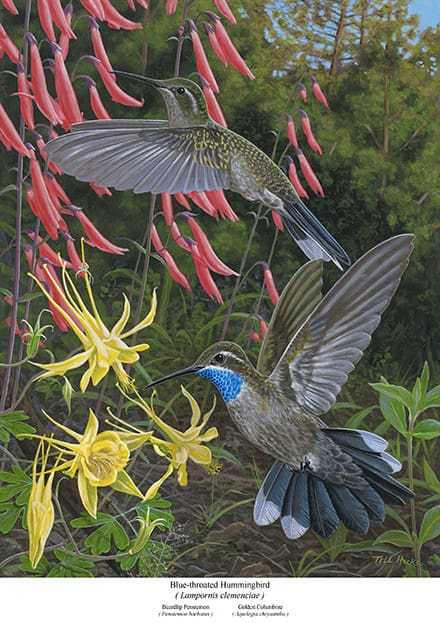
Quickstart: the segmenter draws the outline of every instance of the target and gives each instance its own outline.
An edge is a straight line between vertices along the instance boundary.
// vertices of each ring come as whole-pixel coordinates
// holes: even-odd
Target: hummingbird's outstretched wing
[[[330,409],[348,376],[370,342],[372,334],[380,322],[381,315],[388,305],[398,285],[409,260],[414,236],[410,234],[403,234],[384,241],[366,253],[345,273],[321,301],[304,323],[285,350],[267,381],[289,384],[294,389],[296,402],[305,412],[313,416],[320,416]]]
[[[208,135],[211,129],[200,126],[189,128],[170,128],[167,120],[100,120],[73,124],[71,132],[49,141],[44,148],[50,160],[59,166],[62,171],[82,181],[90,181],[119,190],[131,190],[135,193],[151,192],[157,194],[164,192],[169,193],[203,191],[229,188],[228,163],[219,149],[210,147]]]
[[[264,375],[269,375],[279,360],[286,347],[309,316],[316,307],[321,299],[322,277],[323,263],[319,260],[312,260],[303,265],[293,276],[285,287],[273,312],[267,331],[260,349],[256,369]]]

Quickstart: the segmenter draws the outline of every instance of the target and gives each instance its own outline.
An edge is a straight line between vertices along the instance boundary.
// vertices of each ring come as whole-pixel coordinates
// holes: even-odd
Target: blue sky
[[[413,0],[410,4],[410,8],[413,13],[419,14],[421,21],[421,28],[425,28],[428,26],[433,26],[440,22],[440,4],[439,0]]]

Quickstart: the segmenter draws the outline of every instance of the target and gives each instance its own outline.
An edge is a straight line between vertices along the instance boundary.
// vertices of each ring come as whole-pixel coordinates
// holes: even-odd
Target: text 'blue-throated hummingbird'
[[[280,518],[283,531],[291,539],[300,538],[311,526],[320,536],[329,537],[341,521],[351,530],[363,534],[367,532],[371,521],[382,522],[385,516],[385,504],[401,504],[414,493],[390,476],[401,469],[401,464],[385,450],[388,443],[380,436],[366,431],[329,427],[319,418],[329,411],[347,378],[367,346],[406,269],[412,249],[413,235],[405,234],[386,240],[365,254],[346,272],[325,296],[321,299],[322,261],[310,261],[299,269],[286,286],[274,311],[255,368],[242,349],[232,342],[220,342],[206,349],[192,366],[151,383],[149,387],[188,373],[194,373],[211,381],[221,394],[231,417],[243,435],[260,450],[276,459],[260,488],[254,507],[254,520],[259,525],[268,525]]]
[[[114,71],[119,75],[141,81],[157,89],[164,99],[168,114],[168,120],[99,120],[74,124],[71,132],[48,142],[44,149],[51,160],[65,172],[82,181],[90,181],[119,190],[132,190],[136,193],[185,193],[229,188],[251,202],[259,202],[282,216],[285,227],[309,259],[331,260],[338,266],[351,263],[343,249],[299,198],[289,179],[267,155],[245,138],[218,124],[210,118],[203,92],[200,87],[191,80],[180,78],[157,80],[126,72]]]

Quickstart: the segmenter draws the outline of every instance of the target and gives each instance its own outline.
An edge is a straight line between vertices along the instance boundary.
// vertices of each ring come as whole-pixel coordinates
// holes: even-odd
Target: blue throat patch
[[[237,397],[241,390],[243,379],[238,375],[228,370],[214,367],[207,367],[195,373],[198,375],[205,377],[215,385],[219,391],[225,403],[227,403],[231,400]]]

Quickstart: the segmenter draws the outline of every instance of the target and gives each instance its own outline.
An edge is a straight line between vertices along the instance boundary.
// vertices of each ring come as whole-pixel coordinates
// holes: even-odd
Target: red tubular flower
[[[58,181],[55,176],[50,173],[46,173],[44,176],[49,193],[52,199],[60,200],[67,206],[71,205],[72,202]]]
[[[197,29],[193,20],[188,20],[191,39],[192,40],[193,48],[196,59],[197,72],[202,75],[208,82],[211,88],[214,92],[218,93],[219,89],[213,73],[211,69],[199,36]]]
[[[155,250],[164,260],[167,266],[167,268],[172,278],[178,283],[190,291],[191,289],[190,285],[185,275],[181,272],[176,263],[174,259],[168,251],[164,248],[157,231],[157,230],[154,224],[152,227],[152,243]]]
[[[211,46],[213,50],[219,59],[226,67],[228,64],[228,60],[224,53],[218,40],[214,30],[211,25],[207,22],[202,22],[209,40]]]
[[[260,335],[255,331],[251,331],[250,333],[249,331],[249,335],[252,340],[258,343],[262,343],[262,339]]]
[[[52,249],[48,243],[43,241],[45,240],[39,235],[36,236],[34,230],[26,230],[25,232],[31,240],[35,240],[40,258],[44,259],[44,258],[51,262],[55,266],[61,267],[65,264],[70,268],[69,262],[60,257],[60,255]],[[32,268],[30,259],[28,261],[31,268]]]
[[[16,151],[23,156],[29,156],[29,151],[24,144],[13,123],[0,102],[0,121],[1,133],[0,138],[4,138],[3,143],[8,150],[12,147]]]
[[[294,122],[291,116],[287,114],[286,113],[287,128],[287,132],[288,138],[291,144],[296,148],[298,148],[298,143],[296,135],[295,127]]]
[[[224,127],[228,127],[226,121],[222,111],[208,81],[204,78],[202,74],[199,74],[199,79],[206,101],[209,115],[216,122]]]
[[[204,191],[186,193],[197,206],[211,216],[217,218],[217,212],[216,208],[212,205]]]
[[[15,15],[17,15],[18,14],[18,10],[15,5],[13,1],[14,0],[2,0],[2,2],[5,8],[11,13]]]
[[[111,3],[110,0],[100,0],[101,5],[104,13],[104,19],[108,24],[110,28],[117,29],[131,30],[138,29],[142,28],[142,24],[140,23],[129,20],[119,13]]]
[[[274,305],[276,305],[280,297],[275,284],[272,273],[267,263],[263,262],[264,275],[264,279],[267,291],[271,300]]]
[[[219,274],[227,276],[233,275],[237,276],[240,275],[222,262],[215,253],[206,234],[198,224],[194,216],[183,213],[191,229],[199,249],[209,268]]]
[[[100,233],[90,220],[85,214],[82,209],[70,206],[69,211],[74,214],[79,221],[84,231],[88,238],[86,241],[89,245],[97,248],[105,252],[113,254],[121,255],[128,251],[128,249],[117,246],[112,243]]]
[[[308,184],[314,193],[324,198],[324,192],[320,183],[318,179],[306,157],[303,153],[301,149],[297,149],[296,152],[300,165],[301,169]]]
[[[239,221],[239,218],[233,210],[226,198],[223,190],[212,190],[210,191],[205,191],[205,195],[213,206],[219,211],[222,216],[227,218],[233,222]]]
[[[149,9],[149,4],[148,0],[136,0],[138,4],[142,7],[147,10]]]
[[[275,225],[280,231],[284,231],[284,226],[281,215],[277,211],[273,210],[272,209],[271,214],[272,218]]]
[[[20,60],[17,64],[17,77],[18,95],[20,98],[20,111],[25,123],[30,130],[35,130],[33,97],[30,89],[29,82],[24,71],[23,63]]]
[[[78,101],[65,65],[61,49],[57,44],[52,44],[52,48],[54,53],[55,63],[55,87],[59,103],[63,113],[68,122],[71,124],[79,122],[83,120],[83,116],[80,110]]]
[[[162,205],[165,221],[168,226],[171,226],[174,220],[174,212],[172,202],[172,196],[168,193],[162,193],[161,196],[162,201]]]
[[[47,88],[44,71],[39,52],[37,41],[31,33],[26,33],[25,36],[28,40],[30,49],[31,67],[31,77],[32,87],[35,97],[35,101],[39,109],[42,113],[53,125],[57,125],[59,122],[58,116]]]
[[[43,150],[45,143],[42,138],[40,134],[35,132],[36,142],[39,152],[39,153],[48,165],[48,168],[54,173],[59,174],[63,174],[60,168],[48,159],[47,153]]]
[[[104,84],[106,89],[110,95],[112,100],[123,105],[140,107],[143,106],[143,100],[138,100],[124,92],[117,84],[114,78],[114,74],[111,74],[102,64],[98,59],[92,56],[87,56],[88,60],[95,66]]]
[[[20,53],[17,47],[6,32],[3,26],[0,23],[0,46],[14,64],[17,64],[20,59]]]
[[[174,196],[180,205],[181,205],[187,210],[191,211],[191,207],[188,201],[185,196],[181,193],[175,193]]]
[[[94,80],[88,76],[82,76],[86,82],[89,90],[90,106],[97,119],[110,119],[111,117],[103,104],[98,91]]]
[[[190,251],[190,245],[187,238],[181,234],[180,230],[175,222],[174,221],[171,225],[171,233],[176,244],[182,248],[187,251]]]
[[[92,189],[97,195],[100,198],[105,195],[112,196],[112,194],[110,190],[106,187],[97,185],[93,182],[90,182],[89,185]]]
[[[17,64],[17,76],[18,94],[20,98],[20,111],[26,125],[29,129],[34,130],[35,126],[33,104],[33,97],[30,92],[30,86],[25,73],[23,64],[20,60]]]
[[[214,3],[220,13],[227,19],[232,23],[235,25],[237,21],[227,3],[226,0],[214,0]]]
[[[192,242],[190,245],[190,251],[193,259],[196,272],[200,283],[207,294],[212,298],[215,298],[220,304],[224,303],[222,297],[213,279],[206,261],[200,252],[196,243]]]
[[[67,33],[61,31],[61,34],[58,43],[62,51],[63,60],[66,60],[69,50],[70,38]],[[73,8],[72,4],[65,5],[64,11],[68,25],[71,26],[71,20],[73,12]]]
[[[305,104],[307,101],[307,92],[306,88],[304,84],[300,82],[295,83],[299,86],[299,94],[301,98],[304,102]]]
[[[0,126],[0,142],[5,146],[8,151],[12,148],[11,144],[6,135],[5,135]]]
[[[35,216],[40,219],[43,226],[50,238],[56,240],[58,237],[58,215],[55,208],[51,202],[43,206],[35,190],[32,186],[28,185],[26,189],[26,196],[27,202]]]
[[[111,64],[104,46],[103,41],[101,35],[99,26],[95,19],[89,16],[89,25],[91,34],[92,46],[96,57],[107,71],[112,72],[113,68]],[[110,77],[116,82],[116,74],[110,73]]]
[[[37,0],[37,10],[41,26],[46,35],[51,42],[55,42],[56,38],[53,23],[50,7],[50,3],[46,0]]]
[[[298,176],[297,170],[293,161],[290,156],[285,156],[288,163],[288,175],[291,182],[293,186],[299,197],[303,197],[309,199],[309,195],[303,186]]]
[[[223,50],[225,56],[234,68],[253,80],[255,77],[250,70],[246,63],[233,44],[226,30],[218,17],[213,12],[208,12],[209,16],[214,22],[215,32],[218,40]]]
[[[302,127],[307,139],[307,141],[312,150],[322,155],[322,150],[313,133],[308,115],[302,110],[298,110],[301,114],[302,118]]]
[[[68,20],[61,4],[60,0],[46,0],[49,6],[49,8],[53,22],[58,26],[59,30],[71,39],[76,39],[76,36],[71,28]]]
[[[321,88],[316,78],[312,75],[311,74],[310,79],[312,83],[312,91],[316,99],[320,102],[327,108],[329,108],[329,105],[327,100],[321,89]]]
[[[30,151],[30,172],[32,183],[32,187],[35,194],[35,199],[39,207],[40,213],[39,215],[47,232],[53,240],[58,238],[58,230],[60,222],[60,216],[46,186],[45,180],[38,162],[33,151]],[[46,222],[49,224],[50,233],[46,226]]]
[[[169,272],[174,281],[175,281],[181,285],[189,291],[191,291],[191,287],[187,278],[178,267],[174,259],[170,253],[165,249],[162,250],[161,256],[165,261]]]
[[[167,15],[169,15],[174,14],[177,8],[178,2],[178,0],[166,0],[166,11]]]
[[[62,236],[66,242],[66,246],[70,261],[70,266],[75,272],[75,273],[80,275],[85,276],[84,269],[84,265],[76,249],[74,242],[74,238],[66,231],[61,233]]]
[[[100,0],[79,0],[88,13],[94,17],[104,21],[105,17],[103,9],[101,5]]]
[[[260,316],[258,316],[259,323],[260,327],[260,330],[262,337],[266,337],[265,336],[267,332],[267,324],[265,320]]]

